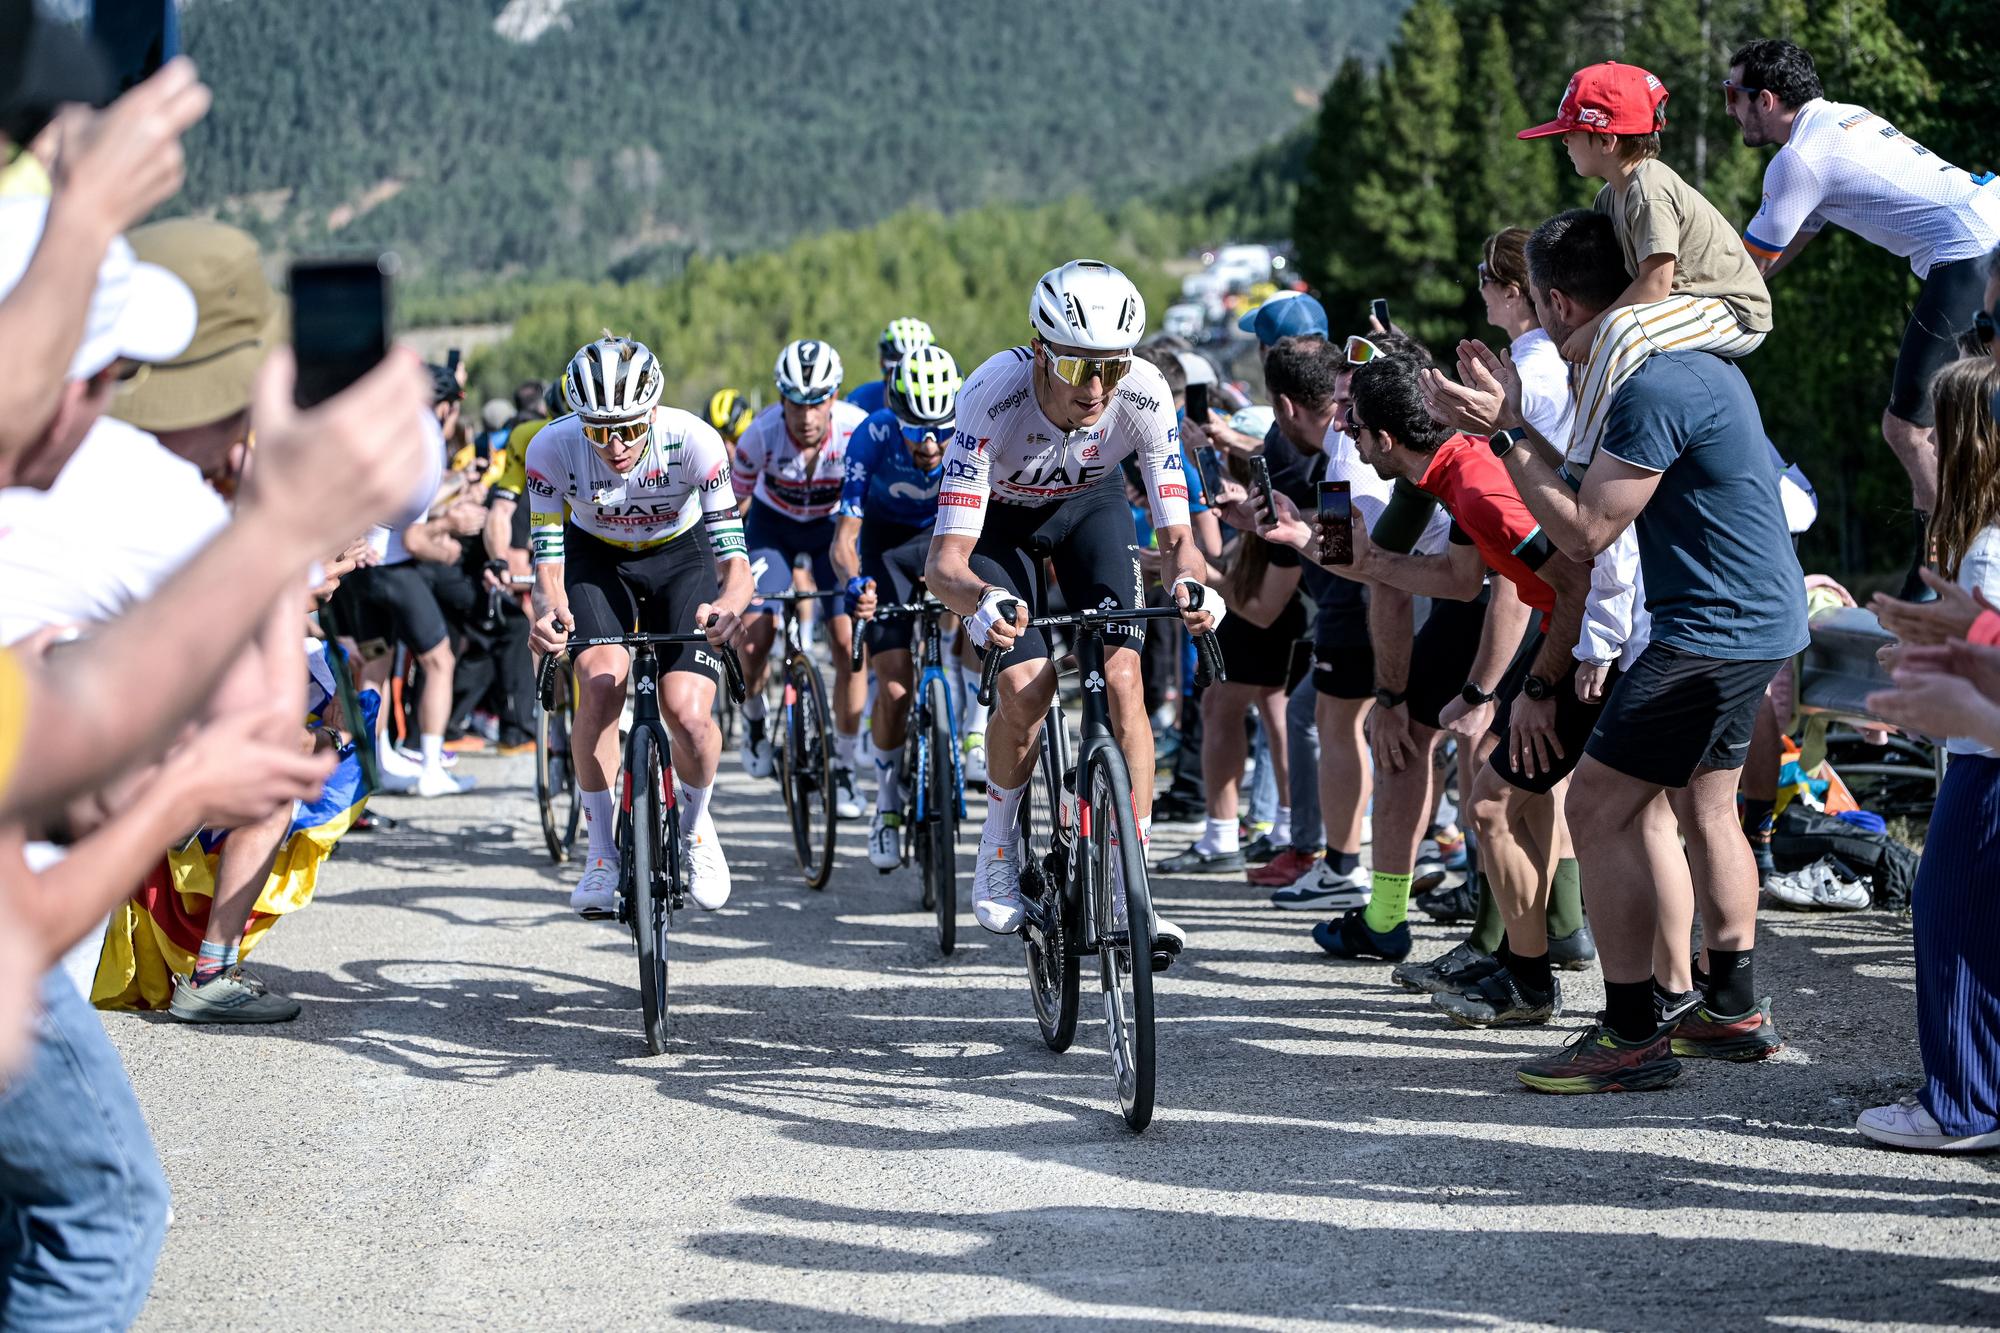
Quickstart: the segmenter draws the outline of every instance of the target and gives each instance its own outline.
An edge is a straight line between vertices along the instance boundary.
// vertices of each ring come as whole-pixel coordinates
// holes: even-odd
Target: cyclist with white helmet
[[[563,378],[563,393],[573,411],[541,428],[527,448],[526,477],[535,570],[533,647],[542,654],[564,651],[569,639],[611,637],[631,632],[684,633],[701,625],[711,645],[723,645],[737,630],[753,590],[725,447],[716,431],[694,414],[660,404],[665,380],[658,360],[642,343],[608,335],[576,352]],[[710,714],[721,661],[696,645],[662,645],[658,701],[673,745],[685,876],[694,901],[710,910],[729,897],[731,876],[708,809],[720,753],[720,734]],[[573,910],[593,916],[614,910],[620,874],[611,788],[619,763],[618,727],[631,662],[624,647],[598,646],[577,653],[573,756],[588,840],[584,871],[570,899]],[[699,524],[707,534],[708,553],[689,534]]]
[[[891,321],[883,330],[877,343],[882,378],[856,386],[847,399],[871,415],[888,405],[888,392],[896,365],[907,354],[918,347],[932,345],[936,338],[928,322],[912,317],[901,317]]]
[[[806,566],[819,590],[838,589],[830,554],[850,439],[868,414],[838,397],[843,365],[833,345],[813,338],[789,342],[778,356],[774,375],[781,401],[761,411],[744,432],[735,450],[734,487],[744,515],[750,562],[759,595],[790,591],[794,565]],[[850,668],[850,617],[843,612],[830,618],[834,670],[834,807],[841,818],[858,818],[862,812],[853,781],[866,681]],[[748,695],[744,708],[743,764],[752,777],[772,776],[776,766],[763,693],[780,605],[767,602],[764,614],[751,616],[740,649]]]
[[[915,348],[892,371],[886,407],[870,416],[850,442],[832,552],[835,571],[845,582],[845,610],[871,614],[878,598],[906,603],[923,575],[943,471],[943,452],[954,430],[955,404],[961,381],[955,361],[946,350],[933,344]],[[870,720],[877,794],[869,842],[869,859],[878,869],[891,870],[900,862],[899,822],[902,805],[898,776],[914,679],[911,649],[914,627],[908,618],[869,624],[865,635],[877,687]]]
[[[1120,464],[1134,457],[1147,491],[1165,579],[1183,608],[1199,587],[1201,609],[1183,613],[1191,633],[1207,633],[1223,616],[1222,597],[1199,581],[1207,566],[1193,543],[1175,406],[1160,371],[1132,354],[1145,331],[1145,306],[1138,290],[1118,269],[1097,261],[1074,260],[1044,275],[1029,300],[1032,344],[1000,352],[971,374],[957,402],[957,428],[948,449],[926,576],[931,592],[965,616],[968,636],[987,651],[1009,652],[987,736],[989,804],[978,853],[973,909],[982,926],[998,934],[1018,931],[1023,914],[1015,840],[1019,801],[1033,770],[1040,728],[1057,684],[1043,632],[1025,627],[1031,611],[1043,603],[1045,560],[1068,606],[1138,608],[1144,600],[1142,569]],[[1150,829],[1155,752],[1140,681],[1141,625],[1131,622],[1106,628],[1108,709],[1131,775],[1140,836]],[[1181,932],[1162,919],[1156,924],[1177,952]],[[1019,604],[1011,621],[1000,609],[1010,598]]]

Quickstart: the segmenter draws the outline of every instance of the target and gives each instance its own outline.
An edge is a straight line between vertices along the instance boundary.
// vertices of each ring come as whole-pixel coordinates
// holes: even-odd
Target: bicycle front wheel
[[[665,800],[662,759],[654,734],[643,726],[637,730],[628,757],[627,779],[631,784],[632,858],[630,872],[631,918],[639,967],[639,986],[644,1031],[649,1052],[658,1055],[666,1049],[668,998],[668,944],[674,892],[678,876],[678,841],[673,825],[673,813]]]
[[[836,824],[830,748],[830,720],[824,688],[816,668],[802,657],[787,664],[785,679],[786,748],[787,752],[786,793],[796,852],[810,888],[823,889],[831,874]]]
[[[957,881],[958,791],[955,741],[950,723],[945,682],[933,676],[926,691],[927,724],[927,772],[919,776],[926,783],[922,869],[928,897],[934,899],[938,945],[941,953],[948,956],[954,952],[958,903]]]
[[[549,854],[557,865],[569,860],[581,816],[572,751],[571,727],[573,720],[570,677],[566,670],[554,675],[555,707],[546,709],[537,704],[536,755],[535,785],[541,824]]]
[[[1022,894],[1037,904],[1023,928],[1024,954],[1038,1027],[1048,1049],[1062,1053],[1072,1044],[1079,1013],[1080,967],[1077,939],[1080,922],[1073,908],[1073,884],[1080,873],[1073,847],[1066,845],[1057,827],[1061,811],[1063,775],[1069,763],[1067,734],[1059,710],[1053,709],[1044,726],[1037,777],[1032,775],[1020,799],[1019,844],[1022,861]]]
[[[1090,756],[1087,808],[1079,811],[1081,826],[1089,830],[1085,842],[1107,1033],[1122,1114],[1131,1128],[1142,1131],[1152,1119],[1155,1097],[1155,1042],[1151,955],[1151,905],[1147,874],[1132,808],[1129,781],[1117,749],[1105,745]]]

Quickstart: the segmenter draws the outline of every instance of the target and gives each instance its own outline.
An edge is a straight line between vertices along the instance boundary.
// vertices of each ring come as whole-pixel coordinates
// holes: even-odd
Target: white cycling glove
[[[1015,595],[1003,588],[989,586],[984,593],[976,610],[965,622],[967,632],[979,647],[990,647],[991,631],[995,623],[1010,622],[1013,618],[1001,610],[1000,603],[1008,601],[1018,601]]]
[[[1213,620],[1212,630],[1219,628],[1226,614],[1225,602],[1219,591],[1189,576],[1182,576],[1175,581],[1174,590],[1186,585],[1190,588],[1189,604],[1209,614]]]

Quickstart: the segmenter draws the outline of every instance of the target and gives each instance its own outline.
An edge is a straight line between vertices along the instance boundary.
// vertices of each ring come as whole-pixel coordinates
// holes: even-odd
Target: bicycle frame
[[[918,582],[916,601],[878,606],[871,620],[907,617],[916,619],[919,627],[913,643],[913,676],[910,714],[906,724],[906,735],[914,744],[915,761],[911,767],[915,795],[906,795],[907,809],[914,821],[927,819],[929,743],[926,712],[929,686],[934,680],[944,686],[948,730],[954,742],[951,764],[953,789],[958,793],[956,815],[965,819],[963,760],[955,745],[960,736],[957,725],[955,693],[944,671],[945,652],[940,618],[950,611]],[[861,653],[861,624],[857,622],[851,664],[859,669]]]

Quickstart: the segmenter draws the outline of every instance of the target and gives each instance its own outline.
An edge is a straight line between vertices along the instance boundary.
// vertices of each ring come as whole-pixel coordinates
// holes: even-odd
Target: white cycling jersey
[[[820,445],[809,473],[802,454],[785,425],[781,403],[768,406],[755,417],[736,444],[733,487],[738,500],[748,496],[797,522],[824,518],[835,512],[844,480],[846,455],[850,438],[867,418],[868,412],[846,400],[834,400],[829,436]]]
[[[1046,507],[1092,488],[1134,454],[1147,486],[1154,529],[1189,524],[1188,495],[1177,415],[1165,379],[1151,363],[1137,359],[1096,424],[1069,433],[1058,428],[1042,413],[1032,388],[1033,357],[1029,347],[1016,347],[992,356],[967,378],[956,403],[957,427],[945,456],[936,533],[950,535],[978,535],[990,497],[1026,507]]]
[[[526,454],[525,473],[531,516],[531,544],[536,564],[564,560],[564,514],[578,529],[606,543],[632,550],[652,549],[678,537],[703,520],[716,560],[747,559],[741,521],[736,513],[727,448],[714,428],[692,413],[665,406],[658,408],[649,442],[630,471],[621,475],[604,462],[585,440],[578,417],[557,418],[534,436]]]
[[[1827,223],[1838,225],[1899,256],[1908,258],[1917,277],[1926,278],[1933,266],[1984,255],[2000,242],[2000,184],[1976,182],[1969,173],[1943,160],[1863,107],[1814,99],[1799,107],[1789,138],[1766,166],[1762,204],[1743,234],[1746,247],[1759,258],[1774,259],[1800,234],[1815,232]]]

